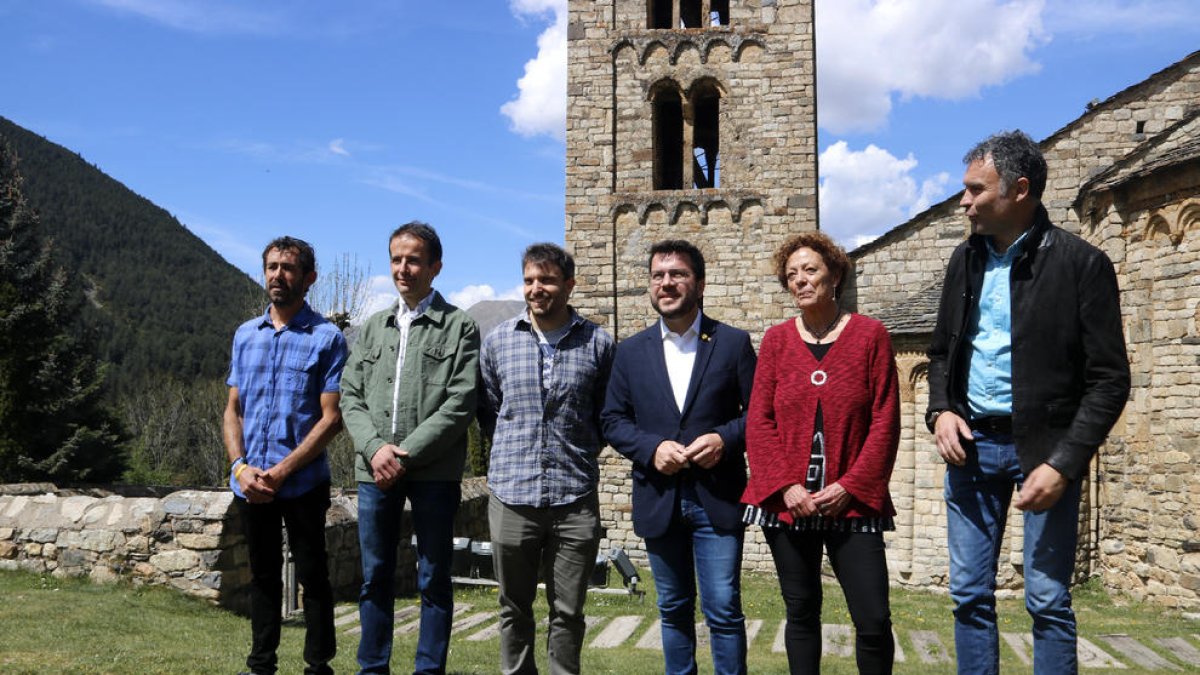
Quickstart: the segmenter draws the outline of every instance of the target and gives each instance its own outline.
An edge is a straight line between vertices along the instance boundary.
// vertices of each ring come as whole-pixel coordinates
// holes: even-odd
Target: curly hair
[[[845,250],[824,233],[817,231],[811,231],[795,235],[786,240],[776,251],[773,258],[774,270],[781,285],[786,291],[788,287],[787,274],[787,263],[791,256],[800,248],[809,248],[820,256],[831,273],[838,281],[835,290],[835,296],[840,296],[847,275],[852,268],[852,264]]]
[[[991,157],[993,165],[1000,177],[1000,189],[1006,193],[1019,178],[1024,177],[1029,181],[1030,193],[1036,200],[1042,197],[1047,180],[1047,164],[1037,143],[1021,130],[996,133],[977,144],[962,158],[965,165]]]
[[[315,253],[313,248],[307,241],[288,236],[282,236],[274,239],[265,247],[262,253],[263,266],[265,271],[268,255],[272,250],[287,251],[296,251],[302,274],[306,276],[316,270]]]

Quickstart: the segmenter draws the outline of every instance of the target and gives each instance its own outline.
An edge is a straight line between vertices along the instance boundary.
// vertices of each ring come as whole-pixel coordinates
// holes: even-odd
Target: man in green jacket
[[[467,450],[467,428],[474,414],[480,337],[474,321],[432,289],[432,282],[441,269],[442,246],[436,231],[427,224],[413,221],[393,231],[389,241],[391,275],[401,297],[396,306],[375,314],[363,325],[343,373],[341,407],[344,423],[355,443],[358,488],[359,534],[364,582],[360,593],[361,638],[356,658],[363,673],[388,673],[394,622],[394,577],[404,500],[410,500],[418,558],[417,582],[422,604],[414,673],[445,673],[453,609],[451,574],[453,523],[460,499],[460,484]]]

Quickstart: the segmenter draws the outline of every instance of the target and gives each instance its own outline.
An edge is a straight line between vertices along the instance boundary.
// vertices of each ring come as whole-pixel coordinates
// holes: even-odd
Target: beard
[[[652,306],[659,315],[665,319],[669,320],[686,316],[694,310],[699,304],[697,297],[689,295],[680,296],[678,305],[675,309],[667,310],[663,309],[658,298],[652,295],[651,300]]]
[[[303,298],[304,294],[298,288],[284,284],[279,284],[268,289],[269,298],[273,305],[282,306],[290,305]]]

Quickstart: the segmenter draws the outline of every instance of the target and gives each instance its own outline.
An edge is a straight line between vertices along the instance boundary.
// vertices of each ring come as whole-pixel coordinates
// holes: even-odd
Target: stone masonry
[[[729,3],[728,24],[685,28],[652,28],[648,0],[569,0],[566,243],[578,262],[578,285],[572,300],[581,313],[603,325],[619,339],[635,334],[655,318],[646,295],[648,248],[663,238],[686,238],[699,245],[707,261],[706,313],[749,331],[757,342],[767,327],[791,315],[791,302],[772,274],[770,257],[787,235],[816,228],[816,130],[813,7],[811,0],[749,0]],[[715,90],[719,96],[719,184],[699,189],[688,182],[680,189],[655,189],[656,153],[655,100],[665,90],[681,95],[685,147],[690,147],[692,130],[701,123],[695,93]],[[631,529],[629,462],[609,449],[602,456],[602,516],[609,535],[603,545],[624,547],[637,557],[644,548]],[[764,543],[759,538],[747,542],[747,567],[772,564]],[[709,0],[702,1],[702,14],[708,17]],[[680,6],[675,5],[675,26],[679,25]]]
[[[1050,168],[1044,201],[1054,222],[1099,246],[1113,260],[1122,290],[1122,308],[1133,376],[1133,392],[1125,411],[1093,465],[1082,508],[1078,576],[1100,576],[1107,587],[1172,607],[1200,609],[1200,471],[1200,416],[1194,403],[1200,392],[1200,216],[1200,120],[1200,55],[1200,51],[1091,107],[1082,115],[1041,143]],[[922,420],[928,396],[924,351],[934,322],[945,261],[968,232],[954,196],[851,253],[857,268],[853,298],[860,312],[881,318],[893,333],[902,385],[904,432],[892,486],[900,513],[897,532],[887,540],[894,581],[915,586],[943,585],[947,568],[942,491],[944,469]],[[999,570],[1002,587],[1020,589],[1021,520],[1014,510]]]
[[[247,550],[233,494],[227,489],[106,488],[60,489],[50,484],[0,485],[0,568],[61,576],[86,576],[99,583],[125,579],[134,583],[168,586],[238,612],[248,612],[247,588],[250,578]],[[354,491],[335,490],[327,517],[326,539],[332,585],[338,601],[356,601],[361,580],[357,525],[357,497]],[[469,479],[463,483],[463,500],[456,518],[455,534],[476,539],[487,537],[486,488],[482,479]],[[402,527],[397,576],[398,593],[415,592],[415,554],[410,543],[411,529],[407,509]]]

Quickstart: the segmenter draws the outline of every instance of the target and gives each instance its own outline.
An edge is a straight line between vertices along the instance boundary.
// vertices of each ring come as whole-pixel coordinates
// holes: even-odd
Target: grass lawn
[[[85,581],[0,571],[0,672],[11,673],[233,673],[242,669],[249,642],[249,620],[166,589],[138,587],[123,584],[100,586]],[[1185,637],[1193,647],[1200,647],[1200,624],[1159,608],[1108,597],[1098,586],[1086,585],[1076,590],[1076,607],[1083,635],[1130,667],[1121,673],[1143,673],[1096,637],[1108,634],[1128,634],[1165,657],[1172,654],[1151,640],[1155,637]],[[584,648],[584,673],[654,673],[663,671],[659,652],[631,646],[656,618],[649,572],[644,572],[648,594],[642,602],[626,596],[591,595],[588,602],[589,616],[611,617],[635,614],[644,617],[635,637],[616,649]],[[954,667],[923,664],[910,637],[911,631],[934,631],[952,655],[953,643],[947,596],[892,589],[893,620],[907,661],[896,665],[897,673],[952,673]],[[770,651],[783,611],[775,580],[768,575],[744,575],[744,605],[748,619],[764,619],[763,628],[750,647],[749,668],[750,673],[786,673],[786,656]],[[450,666],[457,673],[496,673],[498,640],[472,642],[457,634],[451,647]],[[292,622],[284,628],[280,673],[300,673],[303,628]],[[473,605],[473,612],[496,607],[495,588],[464,588],[455,595],[458,603]],[[1019,600],[1002,601],[1002,631],[1028,631],[1029,623]],[[827,623],[850,624],[840,589],[827,585],[824,619]],[[333,665],[339,673],[354,672],[355,636],[339,634],[339,653]],[[416,635],[402,635],[396,641],[392,667],[399,673],[410,667]],[[822,665],[825,673],[856,673],[853,658],[827,657]],[[1002,646],[1002,670],[1006,673],[1030,672],[1006,646]],[[1200,671],[1177,655],[1172,660],[1184,670]],[[700,662],[702,672],[712,672],[706,650]],[[397,607],[415,603],[413,599],[402,598]],[[537,615],[545,617],[544,597]],[[538,664],[547,672],[542,653]]]

